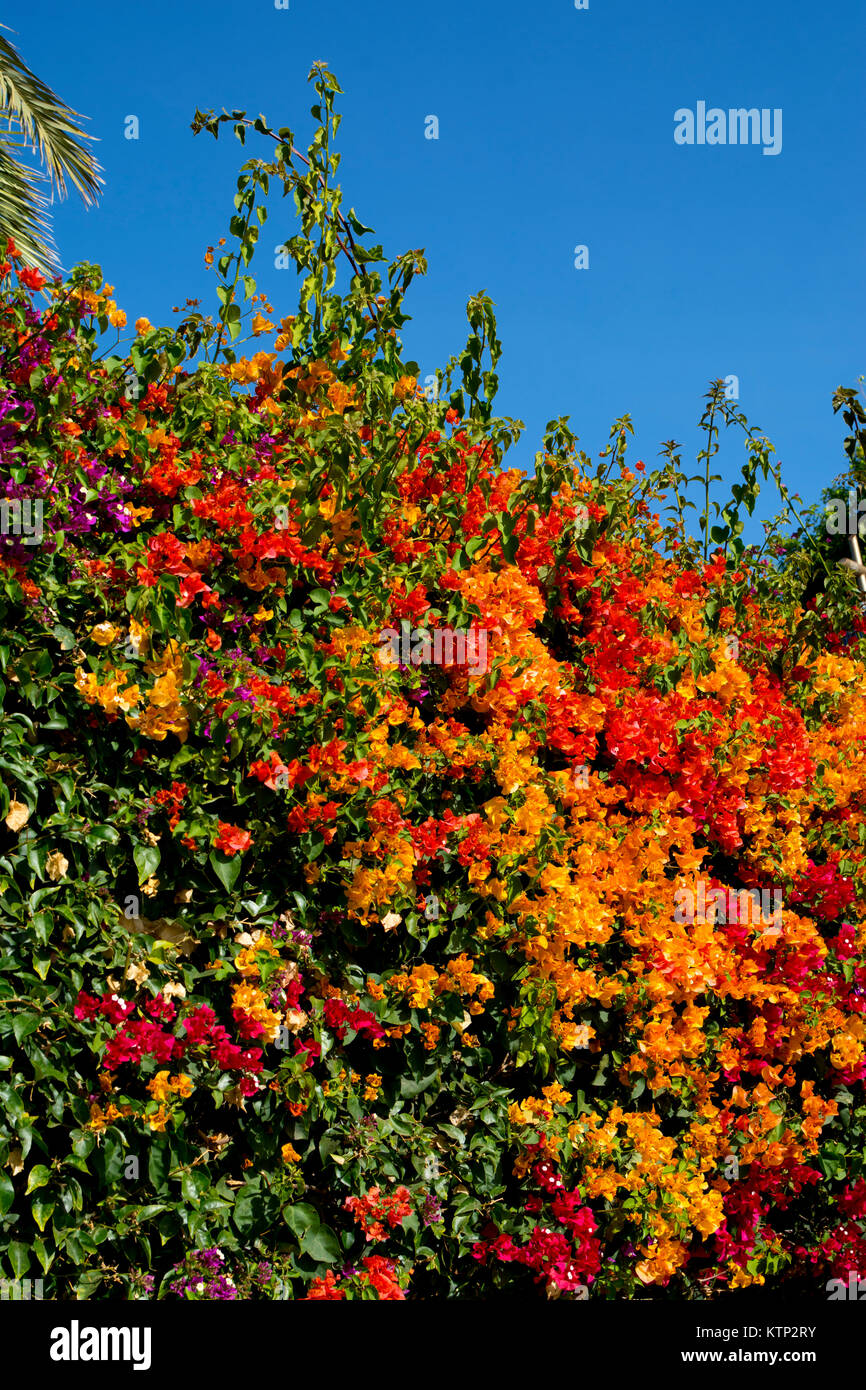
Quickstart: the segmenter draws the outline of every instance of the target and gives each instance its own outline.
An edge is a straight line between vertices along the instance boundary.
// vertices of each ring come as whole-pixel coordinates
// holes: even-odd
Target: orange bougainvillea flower
[[[414,393],[417,384],[417,380],[414,376],[404,375],[399,378],[394,387],[394,395],[395,399],[401,402]]]

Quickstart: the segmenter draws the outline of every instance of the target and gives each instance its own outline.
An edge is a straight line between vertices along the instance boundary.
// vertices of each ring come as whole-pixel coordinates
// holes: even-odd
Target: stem
[[[705,472],[705,500],[704,527],[704,563],[708,563],[709,535],[709,524],[710,520],[709,509],[710,474],[711,460],[713,455],[712,444],[713,431],[716,402],[714,397],[711,404],[708,432],[708,442]]]
[[[320,235],[318,260],[319,264],[319,288],[316,300],[316,311],[313,330],[318,334],[321,327],[321,316],[327,278],[324,251],[325,240],[328,218],[328,182],[330,129],[332,94],[328,93],[325,103],[325,119],[322,125],[324,132],[323,155],[323,171],[319,174],[324,210],[323,223]]]
[[[243,244],[243,238],[248,228],[255,205],[255,193],[248,208],[244,223],[244,229],[236,255],[236,265],[235,276],[232,286],[232,293],[227,301],[222,307],[222,312],[220,316],[220,326],[216,339],[212,363],[216,363],[221,344],[226,321],[223,316],[234,301],[234,297],[241,269],[241,256]]]
[[[803,532],[810,544],[816,551],[825,572],[829,577],[833,573],[825,560],[823,550],[808,530],[802,518],[793,503],[787,489],[781,481],[780,468],[771,470],[778,489],[786,505],[791,509]]]

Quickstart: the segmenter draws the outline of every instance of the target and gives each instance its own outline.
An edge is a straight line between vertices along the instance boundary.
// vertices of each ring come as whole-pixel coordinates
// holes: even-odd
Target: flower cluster
[[[53,1279],[142,1287],[135,1263],[149,1249],[160,1288],[182,1297],[230,1298],[279,1256],[294,1297],[335,1300],[522,1293],[553,1297],[711,1296],[757,1284],[798,1293],[828,1272],[864,1268],[866,1073],[865,620],[837,566],[814,600],[796,589],[799,558],[771,539],[766,555],[728,539],[703,553],[677,522],[669,471],[626,466],[623,421],[595,468],[564,427],[548,435],[535,476],[505,466],[508,423],[493,419],[470,369],[446,401],[426,399],[395,338],[403,317],[367,278],[282,321],[258,293],[248,307],[256,352],[244,357],[227,279],[219,326],[194,313],[170,330],[141,319],[111,357],[100,346],[126,323],[97,267],[78,267],[64,286],[21,270],[13,247],[0,266],[0,663],[3,712],[0,1031],[10,1063],[2,1188],[12,1234]],[[383,663],[384,630],[487,634],[487,663]],[[496,344],[492,308],[483,296],[470,305],[468,363]],[[54,1166],[40,1163],[37,1135],[50,1133]]]
[[[343,1204],[351,1213],[364,1232],[366,1241],[381,1241],[387,1238],[386,1226],[392,1228],[401,1224],[412,1212],[409,1190],[404,1186],[399,1186],[391,1196],[381,1195],[380,1187],[372,1187],[363,1197],[353,1196],[346,1198]]]

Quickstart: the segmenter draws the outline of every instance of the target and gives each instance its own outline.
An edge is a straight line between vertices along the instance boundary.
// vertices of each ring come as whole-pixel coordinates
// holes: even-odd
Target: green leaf
[[[75,635],[66,627],[58,623],[52,629],[53,635],[59,639],[61,650],[68,651],[75,647],[76,641]]]
[[[201,1191],[208,1186],[206,1174],[191,1172],[182,1174],[181,1185],[182,1195],[185,1201],[190,1203],[194,1206],[198,1206]]]
[[[48,1251],[43,1240],[36,1238],[33,1242],[33,1249],[39,1261],[44,1273],[47,1273],[54,1259],[54,1253]]]
[[[140,884],[144,883],[154,874],[160,863],[161,853],[158,846],[139,844],[133,849],[133,858],[138,870]]]
[[[93,844],[107,843],[116,844],[119,840],[119,834],[115,827],[108,825],[97,825],[92,828],[85,838],[85,843],[89,848]]]
[[[417,1079],[402,1075],[400,1082],[400,1093],[402,1097],[409,1098],[421,1094],[440,1082],[441,1076],[439,1070]]]
[[[104,1280],[104,1275],[98,1270],[86,1269],[81,1275],[76,1284],[75,1290],[78,1300],[84,1300],[91,1299]]]
[[[29,1194],[39,1188],[43,1187],[50,1181],[51,1175],[51,1171],[47,1166],[39,1164],[34,1166],[29,1173],[26,1189],[26,1193]]]
[[[13,1025],[13,1032],[16,1040],[19,1044],[39,1027],[40,1017],[38,1014],[25,1012],[16,1016]]]
[[[35,1222],[40,1232],[43,1232],[48,1221],[55,1210],[56,1204],[53,1200],[41,1199],[36,1199],[31,1206],[31,1211]]]
[[[240,874],[242,866],[242,859],[240,855],[229,857],[222,852],[214,850],[209,854],[209,861],[216,875],[227,891],[231,891]]]
[[[65,1243],[65,1251],[76,1265],[82,1264],[87,1254],[84,1245],[80,1236],[74,1232],[67,1236]]]
[[[316,1260],[325,1263],[333,1263],[340,1258],[340,1246],[335,1234],[328,1226],[320,1226],[302,1239],[302,1250]]]
[[[148,1177],[151,1185],[157,1193],[165,1185],[170,1164],[170,1152],[167,1144],[152,1143],[148,1159]]]
[[[319,1229],[320,1219],[318,1214],[314,1208],[308,1204],[299,1203],[283,1207],[282,1212],[283,1219],[288,1227],[300,1240],[312,1231]]]
[[[11,1242],[8,1248],[8,1257],[15,1278],[23,1278],[30,1266],[30,1252],[28,1246],[21,1242]]]
[[[9,1209],[14,1199],[14,1187],[11,1179],[7,1174],[0,1173],[0,1215],[4,1215]]]

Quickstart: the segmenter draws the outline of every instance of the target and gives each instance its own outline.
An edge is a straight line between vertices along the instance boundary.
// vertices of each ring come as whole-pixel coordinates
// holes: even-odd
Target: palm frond
[[[54,92],[26,66],[12,43],[0,35],[0,113],[19,125],[28,143],[38,151],[48,178],[60,197],[65,196],[68,182],[76,189],[87,205],[95,201],[103,182],[100,166],[84,142],[94,138],[85,133],[78,121],[85,119],[58,98]]]
[[[45,213],[49,201],[39,190],[41,175],[23,165],[11,156],[6,146],[0,140],[0,254],[4,249],[7,239],[11,237],[24,260],[45,272],[53,274],[59,267],[57,252]]]

